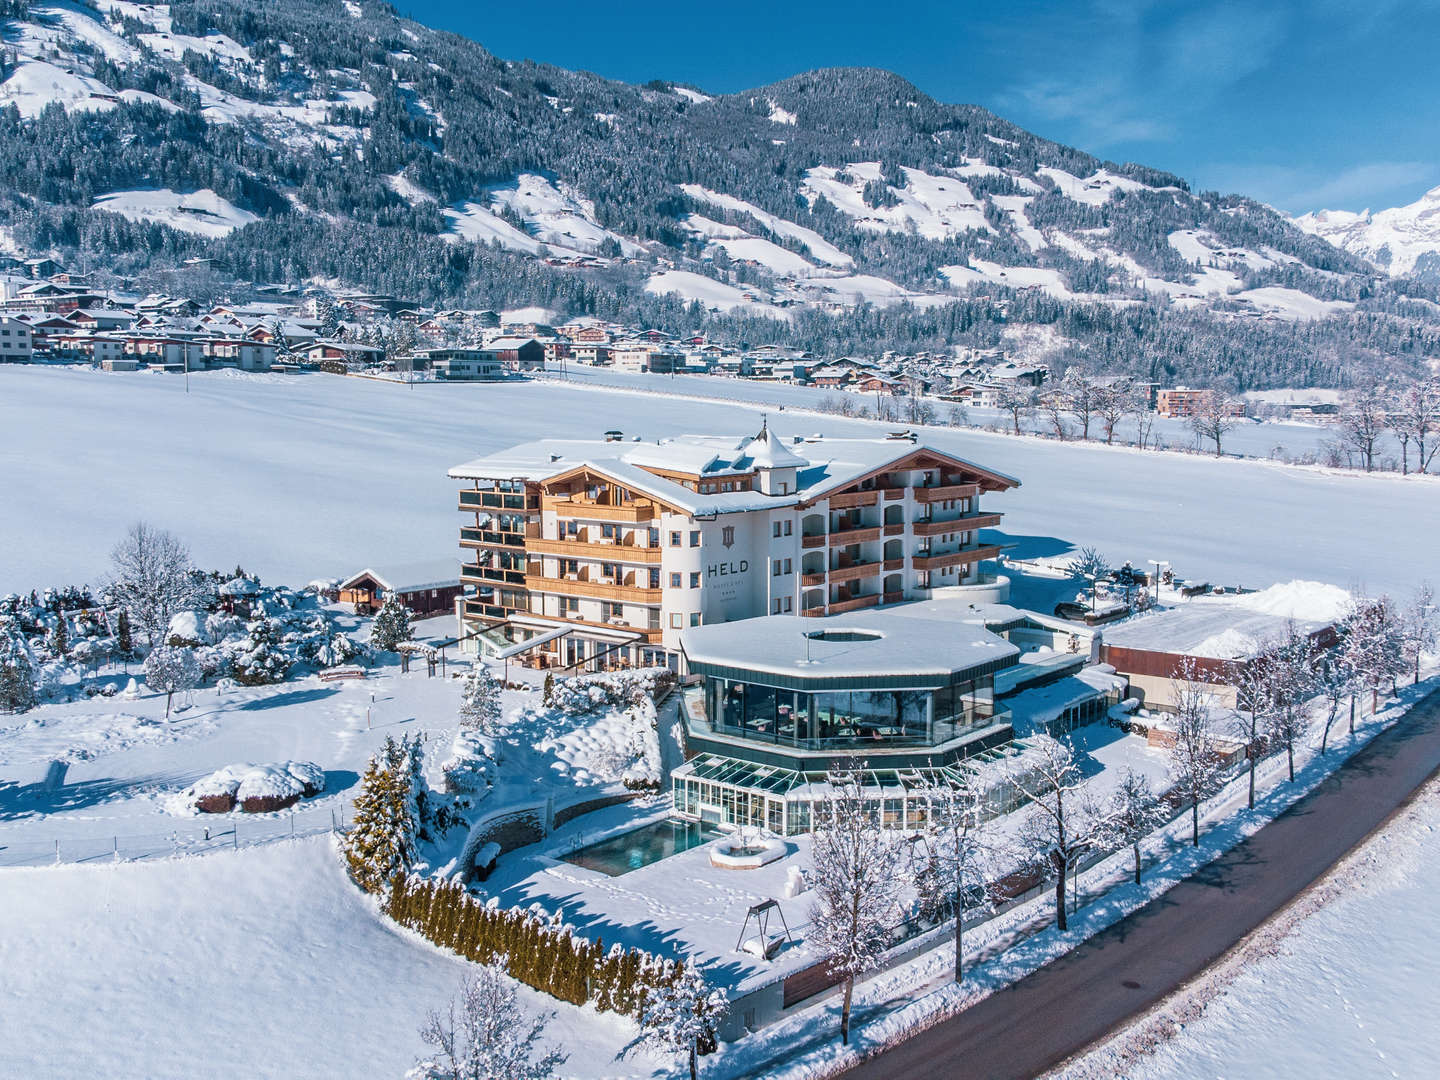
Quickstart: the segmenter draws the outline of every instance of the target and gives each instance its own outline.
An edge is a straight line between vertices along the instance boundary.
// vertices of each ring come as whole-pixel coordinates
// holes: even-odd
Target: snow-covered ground
[[[1431,986],[1437,960],[1432,937],[1422,929],[1433,921],[1434,897],[1440,886],[1440,789],[1433,785],[1391,825],[1355,852],[1273,929],[1249,944],[1237,958],[1075,1065],[1074,1077],[1123,1076],[1136,1080],[1203,1080],[1231,1076],[1274,1078],[1303,1076],[1416,1077],[1431,1075],[1440,1052],[1440,1029],[1433,1021]]]
[[[239,1076],[285,1080],[294,1077],[400,1077],[425,1048],[417,1033],[428,1009],[444,1007],[455,993],[469,966],[379,919],[372,903],[349,882],[326,836],[231,852],[147,862],[0,871],[0,968],[6,973],[0,995],[0,1074],[9,1077],[94,1076],[168,1078]],[[631,1024],[518,987],[522,1002],[533,1013],[554,1011],[547,1037],[571,1050],[569,1073],[595,1077],[650,1077],[658,1064],[643,1054],[617,1063],[614,1056],[634,1034]]]
[[[332,376],[246,375],[218,372],[182,378],[153,374],[107,374],[76,368],[0,367],[0,474],[6,478],[6,512],[0,516],[0,592],[98,580],[114,541],[139,518],[184,536],[202,566],[228,566],[240,561],[267,581],[298,583],[348,573],[375,562],[459,556],[452,464],[553,430],[558,415],[576,437],[613,428],[648,438],[691,432],[752,433],[763,410],[781,431],[879,437],[895,425],[777,412],[776,399],[814,402],[815,394],[735,381],[694,379],[711,393],[774,395],[766,404],[695,400],[544,381],[466,385],[417,384],[412,387]],[[1168,559],[1185,576],[1256,587],[1299,578],[1408,593],[1415,568],[1434,565],[1429,538],[1440,532],[1440,502],[1430,479],[1355,474],[1029,439],[972,430],[935,428],[925,431],[927,441],[1022,478],[1022,487],[990,502],[1007,517],[997,535],[1018,558],[1060,554],[1076,544],[1095,544],[1114,560]],[[636,387],[672,385],[664,376],[639,378]],[[55,438],[83,423],[85,438]],[[1291,430],[1251,424],[1244,432]]]

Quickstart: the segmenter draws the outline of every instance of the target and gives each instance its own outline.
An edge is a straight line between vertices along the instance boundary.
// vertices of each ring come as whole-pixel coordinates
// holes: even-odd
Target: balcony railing
[[[845,546],[879,540],[881,536],[881,527],[870,527],[850,528],[833,531],[829,534],[829,546]]]
[[[823,571],[811,573],[803,573],[801,576],[801,584],[806,587],[823,585],[825,581],[825,573]]]
[[[459,494],[459,509],[464,510],[491,509],[526,510],[527,505],[525,494],[500,493],[484,491],[462,490]]]
[[[619,582],[606,582],[554,577],[529,573],[524,580],[527,589],[538,592],[646,604],[660,604],[664,589]]]
[[[536,554],[551,554],[565,557],[624,563],[659,564],[662,560],[662,548],[620,542],[612,543],[575,539],[534,538],[527,541],[527,551]]]
[[[472,527],[462,527],[460,531],[462,547],[493,547],[497,546],[523,548],[526,541],[524,533],[483,529]]]
[[[914,496],[917,501],[925,503],[961,498],[972,497],[978,494],[978,484],[970,483],[939,485],[927,487],[917,487],[913,489]]]
[[[818,548],[826,546],[827,540],[826,534],[820,533],[818,534],[808,534],[802,535],[801,542],[803,548]]]
[[[828,604],[829,614],[841,614],[851,611],[878,605],[881,600],[880,594],[870,594],[852,598],[848,600]]]
[[[841,583],[876,576],[880,573],[881,562],[876,561],[869,561],[848,566],[831,568],[829,575],[829,579],[832,584]]]
[[[912,525],[914,535],[927,537],[950,532],[961,532],[997,526],[1004,516],[997,513],[974,513],[946,519],[917,519]]]
[[[636,522],[652,520],[658,512],[656,507],[647,501],[616,505],[548,496],[543,499],[544,508],[552,511],[562,518],[609,521]]]
[[[831,509],[837,509],[874,506],[879,502],[879,491],[869,491],[849,493],[831,496],[828,501]]]
[[[1001,551],[1000,545],[971,545],[957,551],[931,556],[916,555],[912,561],[916,570],[933,571],[956,565],[970,565],[985,559],[995,558]]]

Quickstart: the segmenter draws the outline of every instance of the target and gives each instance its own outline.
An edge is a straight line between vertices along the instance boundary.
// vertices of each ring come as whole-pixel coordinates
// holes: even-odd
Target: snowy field
[[[94,581],[104,572],[111,544],[138,518],[185,537],[200,565],[232,566],[238,561],[268,581],[298,583],[352,572],[369,564],[457,555],[456,486],[445,470],[460,461],[547,433],[597,437],[609,427],[649,438],[689,432],[753,433],[764,409],[780,431],[879,436],[894,425],[813,416],[781,416],[771,404],[690,400],[536,381],[499,384],[406,386],[355,378],[214,373],[181,377],[34,366],[0,368],[0,474],[6,477],[6,511],[0,519],[0,593],[68,581]],[[1169,559],[1180,575],[1254,587],[1299,578],[1407,592],[1415,569],[1436,565],[1430,538],[1440,532],[1440,491],[1433,480],[1323,472],[1252,462],[1142,452],[939,428],[926,431],[926,440],[1022,478],[1022,488],[990,501],[1007,516],[998,535],[1018,558],[1061,554],[1074,545],[1097,544],[1114,560]]]
[[[72,1076],[183,1078],[401,1077],[425,1048],[417,1033],[427,1011],[449,1002],[468,966],[378,919],[370,900],[347,881],[326,836],[197,858],[0,872],[0,969],[6,973],[0,999],[0,1076],[34,1078]],[[629,1026],[518,987],[527,1010],[558,1012],[546,1036],[572,1050],[571,1064],[588,1076],[649,1077],[655,1065],[644,1055],[615,1064],[613,1058],[630,1036]]]

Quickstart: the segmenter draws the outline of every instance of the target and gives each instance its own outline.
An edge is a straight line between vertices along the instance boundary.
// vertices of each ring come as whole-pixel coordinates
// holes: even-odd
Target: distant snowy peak
[[[1419,272],[1440,277],[1440,187],[1435,187],[1411,204],[1372,213],[1369,209],[1359,212],[1320,210],[1295,218],[1294,223],[1305,231],[1321,237],[1344,250],[1365,259],[1396,277]]]

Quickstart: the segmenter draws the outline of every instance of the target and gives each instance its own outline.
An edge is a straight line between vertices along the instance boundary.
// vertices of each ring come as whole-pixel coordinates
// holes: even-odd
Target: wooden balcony
[[[828,502],[831,509],[839,509],[874,506],[879,502],[879,491],[872,490],[834,495],[829,498]]]
[[[565,557],[619,563],[657,565],[662,562],[662,548],[619,543],[605,543],[580,540],[535,538],[526,541],[526,549],[531,554],[547,554]]]
[[[828,542],[830,546],[845,546],[879,540],[881,536],[881,528],[877,526],[865,528],[854,528],[835,531],[828,534]]]
[[[802,617],[822,617],[826,615],[827,611],[824,605],[819,605],[803,609],[799,612]]]
[[[529,591],[640,604],[660,604],[664,590],[658,587],[653,589],[630,584],[560,578],[530,573],[525,579],[525,586]]]
[[[888,572],[893,571],[902,570],[904,566],[904,558],[886,559],[883,563],[883,569]]]
[[[890,604],[899,603],[903,601],[904,595],[903,591],[894,591],[890,592],[886,592],[882,594],[883,604]]]
[[[505,547],[520,550],[524,549],[526,541],[524,533],[508,532],[470,527],[462,527],[460,531],[460,547],[483,549],[498,547]]]
[[[503,493],[488,491],[462,490],[459,493],[459,509],[466,511],[479,511],[494,510],[519,511],[534,510],[538,508],[532,499],[527,507],[527,498],[524,494],[514,493]]]
[[[526,582],[527,576],[524,571],[477,566],[473,564],[462,564],[460,576],[462,582],[480,584],[506,584],[523,586]]]
[[[884,536],[894,536],[903,535],[905,531],[905,525],[902,521],[897,523],[888,523],[883,526]]]
[[[880,574],[881,562],[867,562],[839,568],[832,568],[829,572],[829,580],[832,584],[836,584],[876,576]]]
[[[634,523],[653,520],[658,512],[657,507],[648,501],[638,501],[630,504],[614,505],[544,495],[541,508],[554,512],[559,518],[570,519],[629,522]]]
[[[886,501],[895,501],[902,500],[905,496],[907,488],[903,487],[887,487],[883,489],[883,496]]]
[[[826,546],[827,540],[826,534],[818,534],[814,535],[803,535],[801,539],[802,548],[818,548]]]
[[[995,512],[994,513],[970,514],[948,519],[918,520],[911,524],[915,536],[927,537],[952,532],[961,532],[997,526],[1004,516]]]
[[[922,503],[927,503],[952,499],[972,497],[978,494],[979,488],[978,484],[967,483],[925,487],[917,487],[912,489],[916,500]]]
[[[997,545],[972,545],[957,551],[939,555],[927,556],[915,556],[913,562],[915,569],[925,571],[933,571],[957,565],[969,565],[982,560],[996,558],[1002,549]]]
[[[806,587],[819,586],[825,584],[825,572],[807,573],[801,575],[801,584]]]
[[[878,605],[881,601],[881,597],[878,593],[853,598],[849,600],[828,604],[828,613],[833,615]]]

